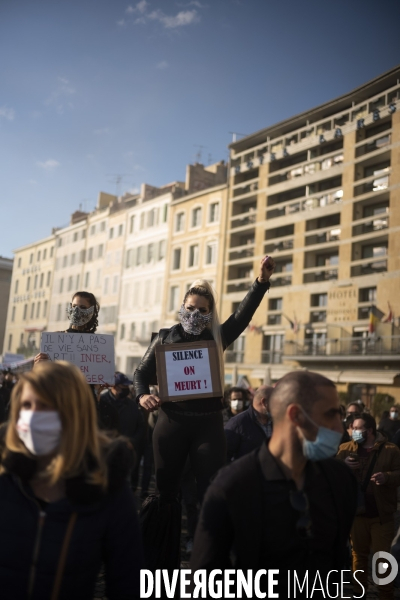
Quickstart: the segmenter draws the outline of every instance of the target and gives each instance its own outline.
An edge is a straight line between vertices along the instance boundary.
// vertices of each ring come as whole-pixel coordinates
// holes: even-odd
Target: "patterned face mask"
[[[179,311],[179,316],[181,324],[185,332],[189,334],[195,335],[199,335],[212,320],[212,312],[207,314],[203,314],[197,309],[190,311],[185,308],[183,303]]]
[[[67,309],[68,317],[72,325],[78,326],[82,326],[88,323],[92,319],[94,312],[94,305],[86,309],[83,309],[78,306],[74,306],[70,305]]]

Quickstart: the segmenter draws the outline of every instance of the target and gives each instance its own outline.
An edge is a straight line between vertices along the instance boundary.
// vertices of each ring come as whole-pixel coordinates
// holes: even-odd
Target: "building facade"
[[[226,371],[229,379],[239,373],[246,375],[253,385],[277,379],[292,368],[305,368],[323,373],[337,383],[340,391],[347,392],[349,398],[370,401],[376,393],[391,394],[400,402],[400,339],[399,335],[400,245],[400,69],[397,68],[337,99],[244,138],[231,145],[228,238],[225,259],[223,313],[225,318],[241,298],[255,277],[259,262],[264,254],[272,254],[277,262],[271,290],[256,313],[251,327],[226,353]],[[379,315],[371,328],[371,312]]]
[[[13,265],[13,260],[0,256],[0,349],[4,345],[8,306],[10,294]]]

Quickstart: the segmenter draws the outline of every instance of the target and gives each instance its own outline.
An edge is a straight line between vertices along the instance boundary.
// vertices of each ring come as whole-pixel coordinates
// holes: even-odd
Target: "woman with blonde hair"
[[[69,363],[45,361],[21,376],[12,393],[10,420],[2,442],[0,482],[0,586],[2,598],[16,600],[28,598],[42,600],[61,598],[92,599],[96,577],[103,561],[105,565],[107,597],[111,599],[139,598],[139,572],[142,562],[142,552],[134,499],[127,482],[127,477],[133,461],[131,448],[125,439],[111,441],[97,428],[96,411],[91,391],[79,369]]]
[[[180,323],[169,329],[162,329],[150,345],[134,375],[134,386],[137,394],[136,399],[145,410],[152,411],[160,407],[159,415],[153,435],[153,445],[157,487],[160,494],[160,500],[174,499],[179,495],[180,481],[188,455],[196,478],[199,502],[201,502],[212,477],[226,462],[226,445],[223,427],[222,409],[223,409],[222,397],[204,398],[189,397],[179,402],[163,402],[163,399],[150,394],[149,385],[157,383],[155,351],[157,345],[193,342],[201,340],[215,340],[220,358],[220,373],[222,390],[224,387],[223,351],[236,340],[249,324],[265,293],[270,287],[269,280],[275,265],[271,257],[266,256],[261,262],[259,275],[244,299],[236,310],[223,324],[219,322],[214,294],[210,284],[205,280],[195,281],[185,295],[179,314]]]

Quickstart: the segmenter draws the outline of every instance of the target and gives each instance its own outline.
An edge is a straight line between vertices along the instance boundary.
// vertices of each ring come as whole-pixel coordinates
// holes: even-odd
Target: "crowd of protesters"
[[[183,299],[178,325],[157,332],[134,375],[116,372],[113,386],[88,385],[80,369],[64,361],[52,362],[46,352],[36,355],[33,370],[17,375],[10,372],[0,375],[0,595],[9,600],[91,599],[99,569],[104,568],[107,599],[116,600],[139,598],[140,569],[179,569],[181,558],[181,505],[186,509],[187,523],[186,553],[192,569],[295,570],[299,579],[351,569],[359,575],[353,580],[355,597],[366,597],[370,553],[390,552],[395,535],[394,515],[397,509],[397,491],[400,484],[400,419],[396,403],[378,424],[360,400],[341,406],[334,383],[320,374],[304,371],[290,372],[273,385],[262,385],[256,391],[242,385],[228,389],[223,397],[185,399],[178,402],[163,401],[157,388],[156,349],[159,345],[215,340],[219,358],[221,386],[224,382],[223,352],[247,327],[270,284],[275,262],[269,256],[262,260],[258,277],[234,313],[221,325],[212,288],[206,280],[195,281]],[[98,325],[99,304],[91,292],[76,292],[68,309],[68,332],[94,333]],[[393,580],[378,587],[381,600],[393,599]],[[290,580],[286,577],[278,582],[279,597],[290,597]],[[298,590],[296,597],[309,597],[305,590]],[[155,493],[150,493],[153,473],[155,477]],[[260,590],[269,590],[265,581]]]

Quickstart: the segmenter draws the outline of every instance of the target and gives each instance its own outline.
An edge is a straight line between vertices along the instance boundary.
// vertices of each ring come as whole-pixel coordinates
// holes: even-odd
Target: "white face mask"
[[[392,411],[390,413],[390,417],[393,419],[395,419],[399,416],[398,415],[397,411]]]
[[[43,411],[21,410],[17,424],[17,432],[21,440],[29,451],[33,454],[39,456],[50,454],[56,449],[60,442],[61,438],[62,425],[58,411]]]
[[[241,410],[243,407],[243,401],[241,400],[231,400],[231,409],[236,410]]]

